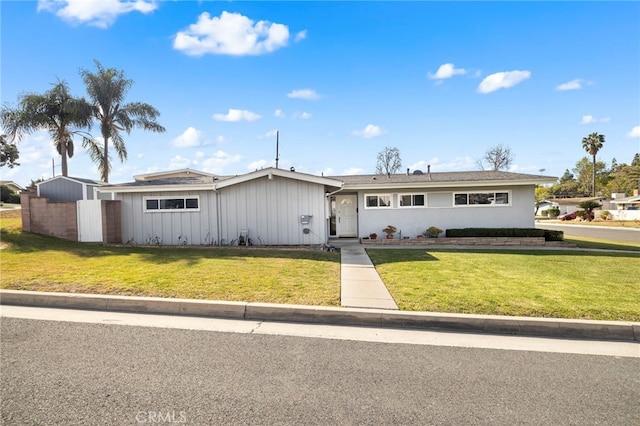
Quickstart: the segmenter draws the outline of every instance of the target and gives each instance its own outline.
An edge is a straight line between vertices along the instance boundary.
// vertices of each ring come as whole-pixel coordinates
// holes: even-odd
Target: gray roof
[[[394,184],[401,184],[406,183],[410,184],[423,183],[440,183],[498,181],[540,180],[555,181],[555,177],[499,171],[465,171],[461,172],[437,172],[425,173],[420,175],[408,174],[376,175],[359,175],[333,176],[330,178],[341,180],[347,185],[383,184],[387,183]]]
[[[164,178],[142,181],[136,181],[111,185],[106,186],[108,187],[149,187],[156,186],[179,185],[193,185],[212,184],[216,181],[220,181],[229,178],[227,177],[222,177],[200,176],[196,175],[194,176],[176,177]]]

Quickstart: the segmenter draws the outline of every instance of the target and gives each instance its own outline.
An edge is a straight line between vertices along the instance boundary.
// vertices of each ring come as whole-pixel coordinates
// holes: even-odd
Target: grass
[[[610,253],[579,251],[554,251],[480,250],[469,252],[453,250],[428,250],[420,249],[392,250],[370,249],[369,254],[385,284],[401,309],[406,310],[477,314],[488,314],[583,319],[640,321],[640,278],[637,273],[640,269],[640,253]]]
[[[339,306],[340,299],[340,254],[306,250],[286,250],[231,248],[182,248],[108,247],[98,244],[76,243],[40,235],[21,232],[20,211],[2,211],[0,215],[0,288],[25,290],[151,296],[218,300]]]
[[[598,249],[613,250],[636,251],[640,252],[640,242],[625,242],[592,238],[571,236],[563,238],[565,241],[575,243],[578,248]]]

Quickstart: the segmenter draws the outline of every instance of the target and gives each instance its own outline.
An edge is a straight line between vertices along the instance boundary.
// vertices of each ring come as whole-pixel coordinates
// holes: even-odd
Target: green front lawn
[[[288,250],[232,248],[181,248],[107,247],[97,244],[76,243],[20,231],[19,215],[2,212],[0,216],[0,288],[26,290],[150,296],[238,301],[340,306],[340,257],[338,253],[329,253],[313,250]]]
[[[397,250],[369,249],[368,253],[381,277],[400,308],[404,310],[542,317],[640,321],[640,253],[610,253],[579,251],[551,251],[477,250],[472,251],[409,249]]]

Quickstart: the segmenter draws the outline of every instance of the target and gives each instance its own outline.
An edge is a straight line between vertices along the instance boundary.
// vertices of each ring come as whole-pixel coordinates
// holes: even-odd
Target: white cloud
[[[227,114],[217,113],[213,115],[213,118],[218,121],[234,122],[243,121],[254,121],[258,120],[262,117],[257,114],[247,110],[229,109]]]
[[[216,138],[216,142],[218,143],[222,143],[226,142],[226,140],[224,136],[222,135],[218,135]]]
[[[139,12],[147,14],[157,9],[157,5],[155,1],[141,0],[102,0],[98,1],[78,0],[39,0],[37,10],[42,10],[50,12],[72,24],[85,24],[101,28],[107,28],[113,24],[119,15],[134,12]]]
[[[591,115],[584,115],[579,123],[584,124],[590,124],[599,122],[602,123],[606,123],[611,121],[611,117],[609,117],[597,118]]]
[[[187,158],[186,158],[179,155],[178,156],[171,158],[170,161],[168,169],[171,170],[177,170],[182,169],[190,167],[188,166],[193,162]]]
[[[515,71],[500,72],[489,75],[483,79],[478,88],[478,92],[485,94],[504,88],[509,88],[514,86],[527,79],[532,75],[530,71],[513,70]]]
[[[276,136],[278,131],[275,129],[268,131],[262,135],[261,135],[257,138],[262,139],[270,139]]]
[[[595,122],[595,118],[591,115],[584,115],[581,120],[581,124],[590,124]]]
[[[312,114],[307,112],[296,112],[292,114],[291,118],[294,119],[307,119],[311,118]]]
[[[284,114],[282,110],[280,109],[276,109],[274,112],[274,116],[280,118],[284,118]]]
[[[178,32],[175,37],[173,47],[189,55],[200,56],[205,54],[242,55],[259,55],[272,52],[287,45],[289,38],[289,30],[286,25],[264,21],[255,22],[249,18],[238,13],[231,13],[223,11],[220,17],[211,17],[209,13],[205,12],[200,15],[196,23],[189,26],[187,30]]]
[[[252,171],[265,168],[270,166],[270,162],[269,160],[261,159],[262,160],[257,160],[252,162],[247,165],[247,169],[251,171]]]
[[[298,32],[295,37],[295,42],[298,42],[302,40],[306,39],[307,35],[307,30],[303,30],[299,32]]]
[[[357,130],[352,132],[353,135],[365,138],[370,138],[382,135],[383,131],[379,126],[371,124],[368,124],[365,128],[361,130]]]
[[[456,75],[462,75],[466,74],[466,70],[462,68],[455,68],[454,64],[450,63],[446,63],[441,65],[438,69],[435,74],[428,73],[428,78],[438,80],[450,78]]]
[[[577,90],[582,88],[582,83],[584,82],[580,79],[575,79],[568,82],[564,83],[561,84],[556,87],[556,90],[560,91]]]
[[[171,144],[176,147],[182,148],[198,146],[202,144],[201,132],[193,127],[188,127],[182,134],[171,141]]]
[[[357,175],[364,174],[364,172],[365,172],[363,168],[355,167],[351,167],[344,170],[343,171],[343,175]]]
[[[441,161],[439,158],[435,157],[427,161],[421,160],[408,166],[411,173],[416,170],[420,170],[426,173],[429,165],[431,166],[431,172],[458,171],[465,171],[477,169],[476,160],[468,156],[466,157],[456,157],[454,160],[446,162]]]
[[[236,163],[242,160],[242,156],[238,154],[232,155],[223,151],[219,150],[214,153],[208,158],[201,162],[203,171],[216,174],[222,174],[225,167],[232,164]]]
[[[320,97],[316,92],[315,90],[311,89],[300,89],[298,90],[294,90],[287,94],[287,97],[292,98],[302,99],[309,100],[315,100],[319,98]]]
[[[631,129],[631,130],[627,135],[627,137],[634,138],[640,138],[640,126],[636,126]]]

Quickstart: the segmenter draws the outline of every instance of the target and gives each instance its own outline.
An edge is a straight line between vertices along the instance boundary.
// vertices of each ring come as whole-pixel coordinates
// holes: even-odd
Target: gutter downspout
[[[220,234],[221,230],[221,221],[220,212],[219,193],[217,190],[217,186],[214,182],[213,187],[214,194],[216,198],[216,231],[217,245],[219,246],[221,242]]]

